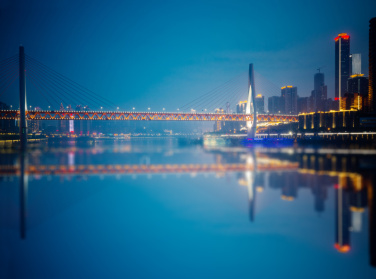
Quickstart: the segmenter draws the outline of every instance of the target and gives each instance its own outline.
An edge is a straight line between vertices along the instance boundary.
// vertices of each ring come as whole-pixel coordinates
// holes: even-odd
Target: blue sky
[[[368,76],[368,33],[369,19],[376,16],[376,1],[370,1],[256,1],[96,1],[69,0],[65,1],[25,1],[3,0],[0,4],[0,60],[17,53],[19,44],[23,43],[27,54],[94,91],[112,100],[123,109],[135,108],[145,111],[149,106],[154,110],[174,110],[247,70],[249,63],[254,63],[255,71],[264,78],[255,86],[258,92],[267,96],[280,94],[279,87],[288,84],[297,86],[299,96],[308,96],[313,88],[313,75],[320,66],[325,74],[329,97],[334,96],[334,38],[338,33],[347,32],[351,37],[351,53],[362,53],[362,70]],[[15,93],[7,92],[6,96],[0,96],[1,100],[10,103],[16,103]],[[39,102],[30,88],[29,102]],[[265,87],[274,88],[266,93]]]

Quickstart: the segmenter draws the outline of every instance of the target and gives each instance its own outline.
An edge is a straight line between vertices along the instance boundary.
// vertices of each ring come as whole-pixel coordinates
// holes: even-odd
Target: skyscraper
[[[297,105],[298,113],[305,113],[309,112],[309,97],[298,97],[297,101]]]
[[[281,113],[281,97],[277,96],[273,96],[268,98],[268,112],[271,114],[277,114]]]
[[[350,36],[345,33],[340,33],[335,39],[335,100],[339,100],[339,107],[341,107],[341,97],[343,97],[347,90],[347,81],[350,75]]]
[[[361,74],[361,54],[359,53],[355,54],[351,54],[351,71],[350,75],[357,75]]]
[[[376,17],[375,17],[370,20],[369,39],[369,82],[368,103],[369,111],[372,112],[376,112],[376,100],[375,96],[376,90]]]
[[[265,114],[264,109],[264,96],[263,96],[260,94],[258,94],[255,99],[256,105],[256,109],[257,113],[263,114],[264,112]]]
[[[285,114],[291,114],[295,115],[298,113],[297,108],[297,87],[289,86],[285,86],[281,88],[281,108]]]
[[[316,112],[317,111],[325,111],[325,105],[327,98],[327,87],[325,84],[325,79],[324,74],[319,72],[314,75],[314,89],[311,93],[310,104],[311,104],[310,111]]]

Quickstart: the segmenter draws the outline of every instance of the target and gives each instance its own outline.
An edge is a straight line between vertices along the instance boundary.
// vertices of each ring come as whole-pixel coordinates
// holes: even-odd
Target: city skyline
[[[223,1],[214,8],[207,3],[192,3],[190,7],[183,11],[181,5],[162,5],[148,4],[142,8],[130,2],[122,4],[110,3],[104,7],[102,3],[79,1],[76,5],[72,2],[43,4],[37,1],[31,4],[9,1],[0,6],[2,13],[2,26],[9,27],[0,31],[1,36],[8,44],[1,46],[2,59],[14,54],[19,43],[24,44],[30,54],[53,68],[86,86],[99,94],[106,94],[111,98],[119,100],[119,106],[125,109],[135,106],[139,108],[151,106],[157,110],[162,108],[164,98],[179,94],[181,101],[173,100],[166,110],[174,110],[180,105],[190,101],[189,97],[199,96],[246,70],[249,63],[254,63],[256,72],[271,82],[270,88],[279,88],[284,84],[293,84],[298,87],[299,97],[309,96],[312,89],[312,76],[320,66],[326,77],[326,83],[328,87],[328,98],[334,97],[334,64],[333,39],[339,32],[348,32],[352,38],[352,50],[363,55],[362,72],[367,73],[368,62],[365,58],[368,50],[368,23],[374,3],[370,1],[363,1],[363,5],[354,7],[360,13],[354,13],[353,20],[345,20],[335,16],[330,18],[332,25],[327,29],[322,21],[314,24],[309,22],[309,16],[297,15],[297,20],[304,20],[302,26],[295,26],[294,21],[283,23],[280,27],[282,32],[272,32],[270,20],[280,12],[271,11],[268,20],[250,16],[239,7],[244,6],[250,10],[265,11],[266,5],[258,3],[253,6],[243,1],[233,2],[225,23],[213,26],[204,15],[208,10],[213,19],[223,17],[228,11]],[[301,2],[280,6],[281,11],[293,12],[301,6]],[[275,94],[268,92],[268,88],[257,87],[257,91],[267,97]],[[327,10],[321,12],[326,15],[337,7],[332,3],[327,3]],[[148,31],[144,28],[149,27],[155,21],[162,31],[155,32],[155,27]],[[262,21],[256,28],[248,28],[256,23],[257,18]],[[184,21],[173,15],[177,12],[183,15]],[[364,6],[371,7],[364,12],[359,10]],[[169,21],[176,23],[174,28],[168,26]],[[102,20],[100,25],[96,20],[99,14]],[[132,25],[130,20],[135,20],[138,24]],[[134,16],[124,17],[133,11]],[[15,103],[11,100],[2,100],[8,103]],[[168,19],[162,19],[163,15],[168,15]],[[148,40],[141,39],[142,33]],[[200,31],[198,25],[204,27]],[[31,34],[37,39],[32,40]],[[174,34],[180,34],[176,39]],[[233,110],[236,104],[231,104]],[[298,41],[296,34],[300,34]],[[146,105],[145,100],[151,103]]]

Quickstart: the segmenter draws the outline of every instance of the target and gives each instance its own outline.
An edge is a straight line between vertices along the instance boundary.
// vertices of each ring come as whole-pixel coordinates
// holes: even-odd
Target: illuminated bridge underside
[[[91,175],[114,174],[132,174],[185,173],[214,172],[235,172],[254,171],[254,165],[240,164],[182,164],[180,165],[169,164],[165,165],[78,165],[74,166],[54,165],[28,166],[25,174],[32,175]],[[265,164],[257,165],[257,171],[281,171],[294,170],[298,168],[298,163],[283,162],[276,164]],[[2,166],[0,169],[0,175],[5,176],[9,176],[20,175],[20,169],[15,166]]]
[[[27,120],[124,120],[136,120],[173,121],[253,121],[253,116],[244,114],[223,114],[201,113],[187,113],[143,112],[129,112],[107,111],[27,111],[26,114]],[[298,122],[298,115],[271,115],[259,114],[257,118],[258,122]],[[19,118],[19,111],[15,110],[4,110],[0,112],[0,119],[6,119],[10,120]]]

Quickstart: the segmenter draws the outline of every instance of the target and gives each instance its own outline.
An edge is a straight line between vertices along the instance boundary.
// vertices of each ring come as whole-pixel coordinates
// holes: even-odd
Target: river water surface
[[[14,152],[2,151],[0,163],[0,278],[376,278],[376,224],[375,151],[369,150],[289,147],[285,148],[234,148],[196,145],[182,146],[177,139],[136,139],[112,144],[97,143],[90,146],[77,146],[74,142],[63,146],[47,146],[34,149],[24,156]]]

